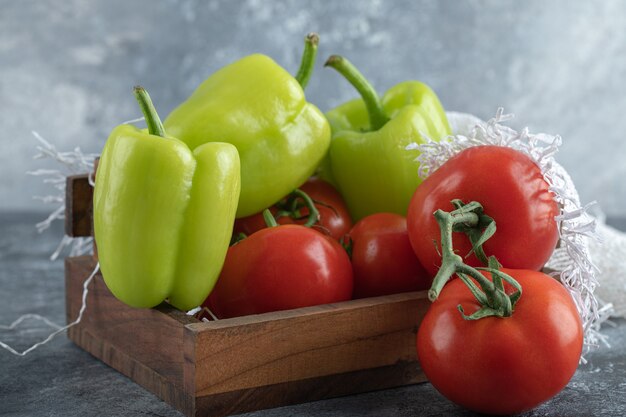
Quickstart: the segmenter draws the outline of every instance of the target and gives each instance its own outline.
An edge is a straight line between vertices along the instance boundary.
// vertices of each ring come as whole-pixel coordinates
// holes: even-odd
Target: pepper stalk
[[[339,72],[347,81],[351,83],[361,96],[366,106],[370,121],[370,129],[374,131],[378,130],[384,126],[390,119],[385,113],[380,98],[374,88],[358,69],[346,58],[338,55],[333,55],[329,57],[324,65],[332,68]]]

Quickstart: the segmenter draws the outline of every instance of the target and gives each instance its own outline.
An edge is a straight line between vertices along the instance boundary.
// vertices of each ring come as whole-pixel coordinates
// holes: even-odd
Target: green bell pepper
[[[406,146],[412,142],[423,143],[428,138],[435,140],[448,136],[451,132],[443,107],[434,92],[426,85],[417,81],[406,81],[391,88],[380,100],[373,88],[350,62],[343,57],[331,56],[325,65],[336,69],[358,90],[362,97],[341,105],[326,114],[333,132],[328,158],[320,165],[320,176],[336,185],[342,194],[355,221],[376,212],[390,212],[405,215],[412,195],[421,182],[418,173],[419,164],[415,161],[416,153],[407,151]]]
[[[245,57],[219,70],[203,82],[188,99],[172,112],[163,123],[167,131],[182,140],[192,149],[210,141],[219,141],[231,143],[237,147],[241,160],[241,194],[236,217],[252,215],[272,205],[306,181],[326,154],[330,140],[330,127],[326,119],[319,109],[306,101],[303,89],[311,73],[314,64],[318,39],[316,34],[310,34],[306,39],[305,48],[299,72],[296,79],[267,56],[257,54]]]
[[[212,142],[196,147],[192,152],[183,141],[165,135],[162,125],[145,90],[136,86],[135,93],[144,113],[148,127],[147,132],[128,125],[121,125],[113,130],[104,147],[97,172],[94,194],[94,234],[98,249],[100,266],[106,285],[117,298],[132,307],[154,307],[167,298],[172,305],[184,311],[201,304],[211,291],[219,275],[229,245],[240,188],[240,163],[236,148],[232,144]]]

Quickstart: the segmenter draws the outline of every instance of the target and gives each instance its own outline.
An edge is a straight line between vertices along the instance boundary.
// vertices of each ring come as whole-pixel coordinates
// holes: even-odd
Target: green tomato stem
[[[370,129],[374,131],[378,130],[384,126],[389,120],[383,109],[382,104],[374,88],[352,63],[342,56],[333,55],[328,58],[325,64],[339,72],[347,81],[351,83],[361,96],[366,106],[370,121]]]
[[[274,218],[288,217],[294,220],[301,220],[303,217],[301,210],[304,206],[308,209],[307,220],[303,225],[306,227],[311,227],[318,223],[320,216],[319,211],[316,206],[317,203],[305,192],[300,189],[294,189],[287,197],[276,204],[276,206],[279,210]]]
[[[231,241],[229,246],[231,246],[247,238],[247,236],[245,233],[241,232],[231,237]]]
[[[156,136],[165,137],[165,131],[162,123],[150,97],[147,91],[142,86],[135,86],[133,90],[142,112],[144,116],[149,133]]]
[[[292,192],[296,197],[301,198],[304,202],[309,211],[308,219],[304,224],[305,227],[311,227],[316,224],[319,220],[320,215],[318,210],[314,202],[307,193],[299,189],[297,189]]]
[[[295,77],[303,89],[305,89],[312,74],[317,54],[317,49],[319,42],[319,38],[318,34],[311,32],[305,38],[305,45],[299,69]]]
[[[464,263],[462,258],[454,252],[452,241],[452,233],[456,231],[461,232],[467,232],[467,228],[475,227],[479,225],[484,217],[482,206],[475,201],[465,205],[452,202],[457,209],[449,213],[438,209],[434,214],[440,229],[441,241],[442,264],[428,292],[428,297],[432,302],[437,299],[444,286],[453,275],[457,274],[470,290],[482,307],[470,316],[465,316],[462,306],[458,306],[459,310],[465,319],[474,320],[490,316],[505,317],[511,316],[515,305],[521,296],[522,290],[521,285],[512,277],[499,270],[500,265],[494,256],[488,259],[489,268],[474,268]],[[510,295],[506,294],[504,287],[503,280],[515,287],[517,291]],[[487,279],[479,270],[491,272],[492,280]],[[480,288],[471,279],[477,281]],[[490,217],[490,223],[495,223]]]
[[[263,212],[263,217],[266,224],[268,228],[271,227],[277,227],[278,225],[275,218],[274,217],[269,209],[265,209]]]
[[[457,271],[459,265],[464,265],[463,260],[458,254],[454,253],[452,239],[453,228],[455,224],[468,224],[470,225],[478,223],[478,216],[471,212],[467,213],[459,212],[463,208],[460,208],[451,213],[441,210],[437,210],[434,214],[440,229],[442,264],[434,279],[431,287],[428,292],[428,297],[431,301],[435,301],[446,283]]]

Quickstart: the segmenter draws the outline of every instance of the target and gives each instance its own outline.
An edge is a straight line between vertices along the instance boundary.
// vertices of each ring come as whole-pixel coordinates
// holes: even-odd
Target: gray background
[[[315,30],[321,35],[320,62],[307,90],[309,99],[325,110],[356,95],[349,85],[333,71],[320,66],[330,53],[346,54],[369,78],[381,92],[402,79],[420,79],[433,87],[447,109],[470,112],[487,119],[501,106],[516,114],[515,127],[528,126],[535,132],[559,133],[565,139],[558,160],[571,172],[584,201],[597,200],[608,215],[626,215],[625,199],[626,141],[623,137],[626,115],[626,1],[456,1],[412,0],[390,1],[288,1],[104,0],[26,1],[0,0],[0,210],[42,208],[31,196],[48,192],[39,179],[25,176],[25,171],[48,166],[32,159],[36,143],[30,132],[36,130],[63,151],[79,146],[85,151],[98,152],[115,124],[140,116],[130,89],[139,82],[149,90],[162,116],[166,115],[212,72],[244,55],[259,51],[268,54],[293,73],[297,68],[304,34]]]

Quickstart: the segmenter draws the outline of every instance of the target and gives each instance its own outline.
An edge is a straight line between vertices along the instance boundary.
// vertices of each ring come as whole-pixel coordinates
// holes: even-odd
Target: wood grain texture
[[[188,325],[185,337],[193,340],[186,344],[185,365],[196,367],[195,380],[185,380],[185,390],[195,389],[199,408],[211,415],[263,408],[403,385],[424,381],[424,377],[417,362],[415,344],[416,330],[428,306],[425,292],[416,292],[353,301]],[[193,374],[185,372],[187,378]]]
[[[129,307],[116,299],[108,290],[99,273],[90,285],[87,300],[87,308],[80,324],[69,329],[68,336],[73,342],[104,362],[154,393],[168,403],[191,415],[194,405],[193,394],[183,390],[183,336],[184,326],[197,320],[171,307],[165,303],[154,309],[137,309]],[[95,266],[94,260],[89,256],[66,258],[66,314],[68,323],[76,319],[81,305],[82,285]]]
[[[66,180],[65,228],[65,234],[71,237],[85,237],[92,236],[92,227],[93,219],[92,215],[93,203],[93,188],[89,183],[88,174],[82,174],[80,175],[68,176]]]
[[[394,365],[345,373],[252,388],[218,394],[204,396],[196,398],[196,416],[225,416],[233,414],[307,402],[359,393],[412,384],[427,381],[418,364],[414,362],[400,362]]]

